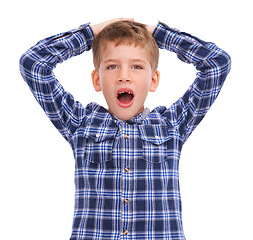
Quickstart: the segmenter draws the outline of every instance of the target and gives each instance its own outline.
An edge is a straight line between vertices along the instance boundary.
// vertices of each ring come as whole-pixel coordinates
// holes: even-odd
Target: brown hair
[[[98,70],[101,62],[101,54],[105,47],[108,42],[114,42],[116,46],[123,44],[130,45],[134,44],[136,46],[144,47],[147,49],[152,70],[156,69],[158,65],[159,53],[159,49],[155,40],[152,36],[147,30],[145,25],[137,22],[127,21],[117,21],[105,27],[97,36],[94,41],[92,46],[93,54],[93,60],[95,68]]]

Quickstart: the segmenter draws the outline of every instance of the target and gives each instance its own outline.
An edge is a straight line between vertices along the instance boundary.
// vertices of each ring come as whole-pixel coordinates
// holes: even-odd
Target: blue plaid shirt
[[[169,108],[159,106],[148,114],[142,113],[127,122],[120,121],[112,115],[104,108],[95,103],[91,103],[84,107],[67,92],[56,79],[53,73],[54,67],[59,63],[69,58],[90,50],[94,36],[89,24],[83,25],[77,29],[50,37],[41,41],[25,53],[20,60],[21,73],[35,97],[53,124],[70,144],[73,150],[75,159],[75,184],[76,188],[75,201],[75,208],[71,240],[126,239],[152,240],[154,239],[181,240],[185,239],[182,226],[181,205],[179,186],[179,160],[182,147],[192,132],[203,118],[216,98],[230,69],[230,58],[228,54],[220,49],[213,43],[205,42],[188,34],[170,28],[162,23],[158,23],[153,35],[159,47],[176,53],[183,62],[192,63],[198,71],[196,79],[183,96]]]

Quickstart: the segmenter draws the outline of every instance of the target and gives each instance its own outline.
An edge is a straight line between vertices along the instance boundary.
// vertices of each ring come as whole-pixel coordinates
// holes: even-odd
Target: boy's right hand
[[[123,21],[125,20],[130,21],[134,21],[134,18],[116,18],[118,19],[114,19],[103,22],[98,24],[92,25],[91,26],[92,29],[94,33],[95,37],[103,30],[103,28],[112,23],[118,21]]]

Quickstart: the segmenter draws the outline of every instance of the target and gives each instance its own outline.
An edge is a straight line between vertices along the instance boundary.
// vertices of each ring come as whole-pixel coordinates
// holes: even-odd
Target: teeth
[[[128,92],[119,92],[119,94],[129,93],[128,94],[130,95],[132,93]]]

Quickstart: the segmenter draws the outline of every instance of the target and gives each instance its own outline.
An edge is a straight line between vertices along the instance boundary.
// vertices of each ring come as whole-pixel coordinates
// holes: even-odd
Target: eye
[[[136,65],[132,66],[132,69],[136,70],[140,70],[144,68],[143,67],[139,65]]]
[[[118,68],[117,65],[109,65],[107,68],[107,69],[112,70],[114,70]]]

